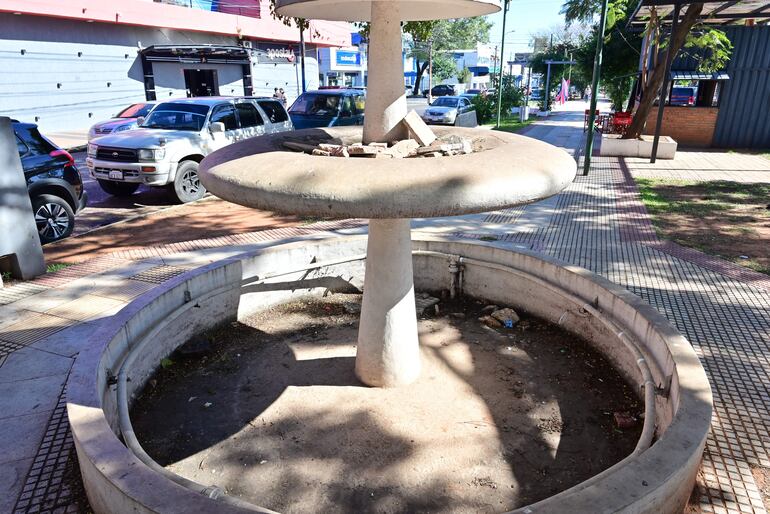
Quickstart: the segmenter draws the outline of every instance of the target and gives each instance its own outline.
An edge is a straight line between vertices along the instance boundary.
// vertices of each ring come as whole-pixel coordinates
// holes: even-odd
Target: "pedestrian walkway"
[[[433,220],[415,220],[415,230],[488,240],[533,249],[596,272],[636,293],[669,318],[691,341],[709,376],[714,394],[713,430],[707,444],[696,503],[702,512],[727,513],[766,513],[758,478],[770,471],[770,351],[770,281],[768,277],[675,244],[658,240],[640,201],[629,164],[620,159],[596,157],[588,176],[579,175],[567,190],[553,198],[528,206],[471,216]],[[0,292],[0,429],[5,436],[0,441],[0,512],[84,512],[87,508],[77,476],[75,457],[64,410],[63,396],[68,372],[85,339],[103,317],[111,315],[140,294],[197,265],[286,239],[360,232],[365,228],[361,219],[285,228],[125,251],[103,256]],[[573,152],[582,146],[583,105],[571,104],[571,109],[529,126],[525,135],[540,138]],[[729,178],[742,170],[720,170]],[[663,162],[656,173],[673,164]]]

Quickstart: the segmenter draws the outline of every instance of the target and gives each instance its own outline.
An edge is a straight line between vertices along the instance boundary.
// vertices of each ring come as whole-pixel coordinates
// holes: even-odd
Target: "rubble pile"
[[[454,135],[438,139],[430,128],[413,110],[402,122],[409,131],[410,139],[385,143],[375,142],[367,144],[357,143],[348,145],[324,143],[312,144],[289,141],[283,141],[283,146],[289,150],[306,153],[317,156],[352,158],[424,158],[470,154],[475,151],[471,140]]]

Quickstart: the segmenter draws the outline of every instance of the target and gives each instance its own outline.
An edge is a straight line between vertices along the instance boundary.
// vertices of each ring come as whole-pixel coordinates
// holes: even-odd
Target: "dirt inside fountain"
[[[485,303],[473,300],[444,301],[419,323],[423,370],[418,382],[399,389],[364,388],[353,374],[360,296],[335,295],[281,305],[202,335],[175,354],[153,378],[133,406],[132,418],[139,440],[153,458],[172,471],[206,485],[216,484],[234,496],[283,513],[442,512],[501,512],[535,502],[566,489],[606,469],[632,452],[641,431],[643,404],[615,370],[585,342],[551,324],[524,315],[513,328],[491,328],[480,321]]]

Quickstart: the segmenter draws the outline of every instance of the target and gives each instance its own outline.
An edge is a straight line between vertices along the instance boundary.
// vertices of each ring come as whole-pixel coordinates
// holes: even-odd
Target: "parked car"
[[[697,96],[697,87],[684,87],[676,86],[672,88],[670,100],[670,105],[675,106],[691,106],[695,105]]]
[[[207,192],[198,177],[198,164],[210,153],[237,141],[265,134],[294,130],[286,110],[279,100],[270,98],[234,97],[202,97],[167,101],[156,105],[139,128],[94,139],[88,146],[87,166],[90,174],[106,193],[116,196],[130,196],[143,184],[155,187],[166,187],[177,200],[184,203],[201,199]]]
[[[434,86],[430,91],[431,96],[435,97],[448,96],[452,96],[456,94],[455,88],[453,85],[445,84]],[[427,96],[429,90],[426,90],[422,93]]]
[[[289,109],[289,114],[296,130],[302,129],[354,125],[363,125],[365,105],[365,93],[360,90],[352,89],[341,89],[337,90],[323,90],[306,92],[299,96]]]
[[[471,103],[470,99],[460,96],[446,96],[435,99],[424,112],[422,116],[423,120],[429,124],[455,125],[462,126],[475,126],[478,124],[474,121],[468,123],[466,119],[471,118],[476,119],[474,106]],[[472,114],[472,116],[466,116],[466,114]]]
[[[32,206],[41,243],[48,243],[68,237],[73,231],[75,226],[75,214],[86,206],[88,197],[83,185],[82,179],[71,155],[43,136],[39,131],[37,125],[13,120],[12,124]]]
[[[92,126],[89,131],[88,136],[89,141],[97,137],[113,133],[136,129],[156,104],[156,102],[145,102],[132,104],[121,111],[112,118],[108,120],[100,122]]]

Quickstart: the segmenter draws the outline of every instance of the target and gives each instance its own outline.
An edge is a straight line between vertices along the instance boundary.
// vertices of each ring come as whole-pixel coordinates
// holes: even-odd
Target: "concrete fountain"
[[[500,9],[498,0],[277,0],[278,12],[292,17],[371,22],[369,85],[364,129],[352,127],[298,131],[245,140],[212,154],[201,163],[201,180],[214,195],[241,205],[283,213],[330,218],[368,218],[369,236],[338,237],[270,246],[201,266],[137,298],[93,336],[89,350],[80,355],[69,384],[68,411],[88,498],[96,512],[273,512],[171,472],[147,455],[133,429],[128,409],[159,368],[159,363],[197,334],[311,291],[318,296],[329,289],[327,278],[364,288],[355,357],[355,375],[365,384],[383,392],[406,389],[421,378],[420,347],[415,309],[415,285],[422,291],[447,291],[453,298],[465,295],[509,306],[548,321],[586,340],[631,384],[644,404],[643,429],[633,452],[601,473],[515,512],[681,512],[692,489],[710,422],[711,396],[705,374],[689,343],[659,314],[631,294],[590,273],[532,253],[465,241],[412,237],[409,219],[485,212],[541,200],[562,191],[573,180],[577,166],[570,155],[550,145],[514,134],[459,128],[436,129],[439,139],[459,138],[472,142],[473,153],[422,159],[343,158],[292,152],[285,143],[348,145],[391,144],[411,137],[402,80],[401,21],[486,15]]]

